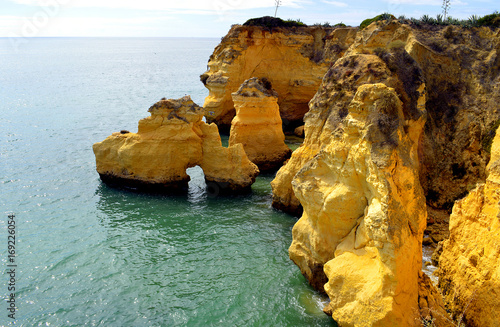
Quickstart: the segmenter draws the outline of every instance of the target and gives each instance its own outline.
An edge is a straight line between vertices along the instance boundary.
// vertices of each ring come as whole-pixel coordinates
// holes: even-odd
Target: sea
[[[215,197],[207,193],[201,169],[195,166],[187,171],[191,177],[188,195],[168,196],[145,194],[110,188],[101,182],[96,171],[92,144],[103,140],[111,133],[125,129],[136,133],[138,121],[149,115],[148,108],[163,97],[176,99],[188,94],[201,106],[208,93],[198,76],[206,71],[209,57],[220,40],[203,38],[0,38],[0,272],[0,326],[335,326],[333,320],[322,312],[326,299],[311,288],[288,256],[292,228],[297,219],[271,208],[271,174],[259,176],[249,195]]]

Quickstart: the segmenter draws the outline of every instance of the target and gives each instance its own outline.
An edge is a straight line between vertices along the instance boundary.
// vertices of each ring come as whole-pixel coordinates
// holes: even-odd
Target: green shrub
[[[372,23],[378,21],[391,20],[396,19],[395,16],[392,15],[388,13],[384,13],[382,14],[369,19],[364,20],[360,25],[360,29],[363,29],[368,26]]]
[[[443,25],[447,23],[445,22],[447,21],[443,20],[443,16],[439,14],[438,14],[436,18],[436,21],[437,25]]]
[[[489,153],[491,153],[491,148],[493,141],[494,138],[496,134],[496,131],[500,125],[500,120],[497,120],[492,126],[489,130],[483,137],[482,142],[482,146],[485,151]]]
[[[433,18],[432,18],[428,15],[424,15],[420,18],[420,22],[424,24],[431,24],[433,20]]]
[[[428,15],[424,15],[419,19],[411,18],[410,22],[417,26],[424,25],[440,25],[444,26],[451,25],[460,26],[465,28],[485,26],[496,28],[500,27],[500,15],[497,11],[492,14],[482,17],[475,15],[471,15],[468,19],[464,20],[457,19],[450,16],[445,17],[439,14],[436,18],[431,17]]]
[[[404,42],[400,40],[396,40],[391,42],[388,44],[388,49],[392,50],[395,49],[400,49],[405,48],[406,45],[405,42]]]
[[[500,27],[500,13],[496,12],[495,13],[488,15],[485,16],[477,19],[477,26],[483,26],[496,27]]]
[[[285,27],[303,26],[308,26],[304,23],[299,19],[293,20],[295,19],[288,19],[284,21],[285,25]]]
[[[420,26],[422,23],[422,21],[415,18],[411,18],[410,20],[412,24],[414,24],[416,26]]]
[[[478,26],[478,21],[480,18],[480,17],[476,15],[473,15],[469,17],[468,22],[469,26],[474,26],[474,27]]]
[[[257,18],[253,18],[246,21],[243,25],[246,26],[257,26],[264,27],[270,29],[278,27],[293,27],[308,26],[299,20],[301,19],[295,20],[283,20],[279,18],[268,16]]]

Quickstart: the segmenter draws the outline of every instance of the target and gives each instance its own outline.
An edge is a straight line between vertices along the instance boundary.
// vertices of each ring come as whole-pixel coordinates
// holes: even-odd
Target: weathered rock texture
[[[271,88],[271,84],[265,79],[251,78],[243,83],[236,93],[232,94],[233,101],[236,109],[236,114],[231,123],[229,145],[241,143],[249,159],[258,166],[260,171],[265,171],[274,170],[282,166],[283,162],[290,157],[291,151],[289,147],[284,143],[285,137],[282,128],[282,123],[277,102],[277,93]]]
[[[485,180],[485,167],[489,157],[487,149],[488,140],[494,133],[494,125],[500,118],[500,38],[499,32],[486,28],[465,29],[454,26],[442,28],[429,27],[417,28],[391,21],[372,25],[358,33],[356,40],[346,53],[379,51],[380,56],[385,59],[384,53],[380,54],[381,48],[404,47],[422,70],[428,92],[426,102],[428,118],[420,148],[420,179],[426,195],[428,205],[442,209],[451,209],[455,200],[462,197],[480,181]],[[405,63],[395,62],[397,66]]]
[[[359,86],[365,84],[369,84],[382,82],[394,88],[403,101],[404,108],[410,118],[414,118],[417,106],[424,106],[425,102],[425,90],[422,79],[422,73],[413,60],[403,49],[393,49],[391,53],[391,61],[404,61],[406,66],[390,66],[377,56],[358,54],[343,57],[336,62],[324,77],[323,82],[314,98],[310,101],[310,109],[304,118],[305,125],[304,129],[305,139],[301,147],[294,151],[288,163],[280,169],[271,184],[273,189],[273,206],[293,214],[300,215],[302,209],[301,204],[292,189],[291,181],[300,169],[318,153],[322,147],[331,143],[336,124],[348,114],[348,106]],[[408,82],[400,80],[401,74],[405,76]]]
[[[455,203],[450,219],[450,238],[443,243],[443,251],[439,259],[439,285],[445,296],[445,302],[455,319],[461,319],[468,326],[480,327],[498,326],[500,319],[500,177],[500,130],[498,130],[492,147],[491,158],[487,168],[487,177],[486,182],[480,184],[463,199]]]
[[[312,27],[277,28],[270,30],[263,27],[234,25],[214,51],[208,63],[208,71],[201,76],[201,80],[209,90],[209,94],[204,103],[207,121],[216,123],[222,131],[228,131],[235,112],[231,94],[237,91],[241,84],[246,80],[253,77],[266,78],[271,82],[278,95],[278,102],[282,119],[292,128],[302,124],[302,118],[308,110],[308,102],[315,94],[323,76],[328,68],[332,57],[338,56],[346,50],[340,46],[330,47],[326,44],[330,39],[341,40],[353,38],[355,34],[355,29],[347,29],[331,34],[332,28]]]
[[[446,312],[443,300],[442,295],[434,286],[429,276],[428,277],[422,270],[419,274],[419,284],[418,297],[420,320],[422,322],[422,326],[439,327],[456,327],[456,326],[447,312]]]
[[[454,201],[464,196],[479,181],[485,178],[485,167],[489,157],[488,147],[495,129],[495,124],[500,118],[500,32],[486,28],[463,29],[458,27],[419,27],[387,21],[374,23],[357,33],[355,38],[348,37],[326,41],[330,49],[342,49],[339,53],[328,51],[333,55],[332,62],[357,54],[376,54],[386,63],[389,70],[396,71],[405,88],[413,86],[412,71],[418,69],[422,71],[423,79],[427,86],[426,107],[428,117],[419,146],[419,177],[429,206],[448,214]],[[293,156],[285,169],[287,174],[279,174],[273,184],[273,206],[291,213],[300,214],[301,210],[299,201],[293,193],[291,183],[293,176],[330,140],[327,135],[312,130],[308,132],[306,115],[306,121],[304,149]],[[327,118],[330,106],[324,106],[324,112],[314,114],[317,116],[315,124],[322,126]],[[404,49],[409,56],[394,57],[393,53]],[[350,69],[355,75],[356,69]],[[412,65],[406,64],[411,59]],[[340,33],[339,29],[332,33]]]
[[[186,173],[187,168],[199,165],[203,169],[207,182],[215,183],[220,190],[240,191],[248,189],[254,181],[259,172],[257,167],[248,159],[241,144],[236,144],[228,148],[222,146],[216,124],[207,125],[202,119],[204,111],[192,101],[190,96],[175,100],[162,100],[158,102],[149,109],[151,116],[139,121],[138,133],[114,133],[103,141],[93,145],[96,161],[97,170],[102,180],[109,184],[154,191],[167,192],[187,191],[187,184],[190,178]]]
[[[293,229],[293,242],[289,250],[290,256],[313,285],[319,288],[326,282],[325,289],[331,301],[326,310],[341,326],[413,326],[418,315],[418,274],[421,268],[421,242],[426,222],[425,200],[418,178],[417,140],[425,122],[425,109],[415,107],[405,113],[395,90],[382,83],[359,85],[353,99],[343,108],[347,114],[343,118],[335,108],[331,111],[323,130],[329,130],[331,139],[312,160],[305,164],[293,181],[294,191],[304,208],[304,213]],[[383,71],[384,63],[374,56],[359,56],[350,64],[361,69],[378,65],[379,71]],[[351,78],[369,80],[374,75],[362,74]],[[329,93],[338,95],[333,86]],[[309,126],[306,119],[306,131]]]

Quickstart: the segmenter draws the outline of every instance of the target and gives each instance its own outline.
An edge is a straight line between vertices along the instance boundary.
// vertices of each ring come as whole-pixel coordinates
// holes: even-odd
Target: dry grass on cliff
[[[378,48],[374,50],[374,54],[384,61],[391,72],[396,73],[398,77],[401,81],[404,92],[399,92],[402,96],[404,116],[413,119],[417,119],[420,114],[417,105],[420,96],[418,89],[423,82],[423,72],[416,62],[404,49],[405,44],[401,41],[395,41],[390,43],[387,50],[383,48]]]
[[[466,313],[474,299],[475,299],[476,291],[474,291],[468,301],[463,310],[459,315],[457,320],[453,320],[450,316],[444,316],[435,310],[431,309],[428,309],[428,313],[425,317],[420,313],[420,320],[423,327],[443,327],[442,324],[438,324],[436,323],[438,319],[434,318],[438,315],[441,319],[440,320],[445,322],[446,326],[455,327],[467,327],[466,321],[464,321]],[[448,313],[451,312],[447,309]]]

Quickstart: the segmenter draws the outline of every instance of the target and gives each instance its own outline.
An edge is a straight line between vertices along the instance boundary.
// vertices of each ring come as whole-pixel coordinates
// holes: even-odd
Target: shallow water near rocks
[[[16,326],[333,326],[334,322],[321,312],[324,299],[310,288],[298,269],[288,258],[287,250],[291,240],[291,230],[296,218],[271,209],[271,175],[260,176],[248,196],[211,197],[207,194],[201,170],[197,167],[188,170],[192,178],[188,196],[154,196],[112,189],[101,183],[96,172],[92,144],[121,129],[136,131],[138,120],[149,115],[147,108],[163,97],[179,98],[189,93],[200,106],[208,93],[199,80],[218,39],[129,39],[41,38],[27,39],[16,53],[9,39],[0,39],[0,151],[1,157],[0,182],[2,213],[0,228],[4,242],[0,242],[2,272],[6,266],[7,215],[14,212],[17,222]],[[7,316],[5,304],[0,304],[0,326],[14,325]],[[0,296],[7,297],[7,277],[1,274]]]

